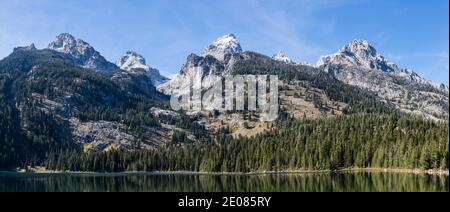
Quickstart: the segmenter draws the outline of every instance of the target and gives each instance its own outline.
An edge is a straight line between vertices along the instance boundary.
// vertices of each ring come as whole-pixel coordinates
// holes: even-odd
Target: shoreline
[[[41,167],[34,167],[36,168],[20,169],[12,170],[8,171],[4,171],[0,170],[0,172],[5,172],[23,174],[75,174],[108,175],[128,175],[133,174],[140,175],[138,174],[149,175],[216,175],[265,175],[288,174],[311,174],[342,173],[351,172],[355,173],[359,172],[386,173],[396,173],[419,174],[423,174],[445,176],[449,176],[449,170],[432,170],[412,169],[390,168],[347,168],[336,170],[300,170],[278,171],[262,171],[245,173],[231,172],[203,172],[181,171],[161,171],[147,172],[143,171],[125,172],[87,172],[65,171],[46,170],[45,168]]]

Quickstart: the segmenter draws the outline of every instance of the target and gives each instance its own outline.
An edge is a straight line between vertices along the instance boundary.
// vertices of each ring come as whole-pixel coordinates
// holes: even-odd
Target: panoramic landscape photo
[[[351,0],[310,0],[150,1],[0,0],[0,192],[449,192],[449,1]]]

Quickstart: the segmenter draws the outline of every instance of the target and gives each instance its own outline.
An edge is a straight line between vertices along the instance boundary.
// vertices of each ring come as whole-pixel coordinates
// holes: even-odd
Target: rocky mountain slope
[[[189,86],[193,78],[205,79],[209,76],[214,75],[220,76],[226,74],[231,74],[231,69],[238,56],[243,52],[240,44],[236,37],[232,34],[228,34],[219,38],[207,47],[201,56],[194,54],[188,56],[179,73],[166,83],[159,85],[158,90],[168,95],[172,95],[175,92],[181,92],[189,90]],[[204,87],[208,87],[206,84]]]
[[[447,86],[429,81],[421,77],[411,70],[399,68],[396,64],[387,60],[384,56],[380,55],[374,47],[364,40],[354,40],[334,54],[322,57],[317,63],[317,67],[327,72],[339,80],[348,84],[357,86],[375,93],[387,102],[395,104],[401,110],[407,112],[417,114],[434,119],[447,119],[449,106],[448,101],[449,90]]]

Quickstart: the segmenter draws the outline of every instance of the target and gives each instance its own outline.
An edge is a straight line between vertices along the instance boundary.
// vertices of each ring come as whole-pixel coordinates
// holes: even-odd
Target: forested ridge
[[[157,126],[161,123],[144,109],[159,105],[165,105],[164,101],[168,98],[158,94],[146,92],[131,83],[125,83],[119,84],[110,80],[110,74],[91,71],[74,66],[63,54],[48,50],[23,51],[19,50],[14,52],[8,57],[0,61],[0,138],[0,168],[9,168],[19,166],[23,166],[31,161],[44,161],[49,151],[70,150],[78,151],[82,148],[72,141],[72,133],[68,122],[69,118],[74,117],[82,121],[115,121],[130,126],[129,130],[135,132],[141,132],[143,126]]]

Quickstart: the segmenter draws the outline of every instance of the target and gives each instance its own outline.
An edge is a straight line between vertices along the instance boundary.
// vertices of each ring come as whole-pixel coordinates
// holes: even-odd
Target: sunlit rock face
[[[75,64],[81,67],[98,71],[114,71],[119,68],[114,64],[109,62],[97,51],[88,43],[80,39],[75,39],[75,37],[67,33],[62,34],[58,35],[54,41],[48,45],[48,49],[69,55],[73,58]]]

